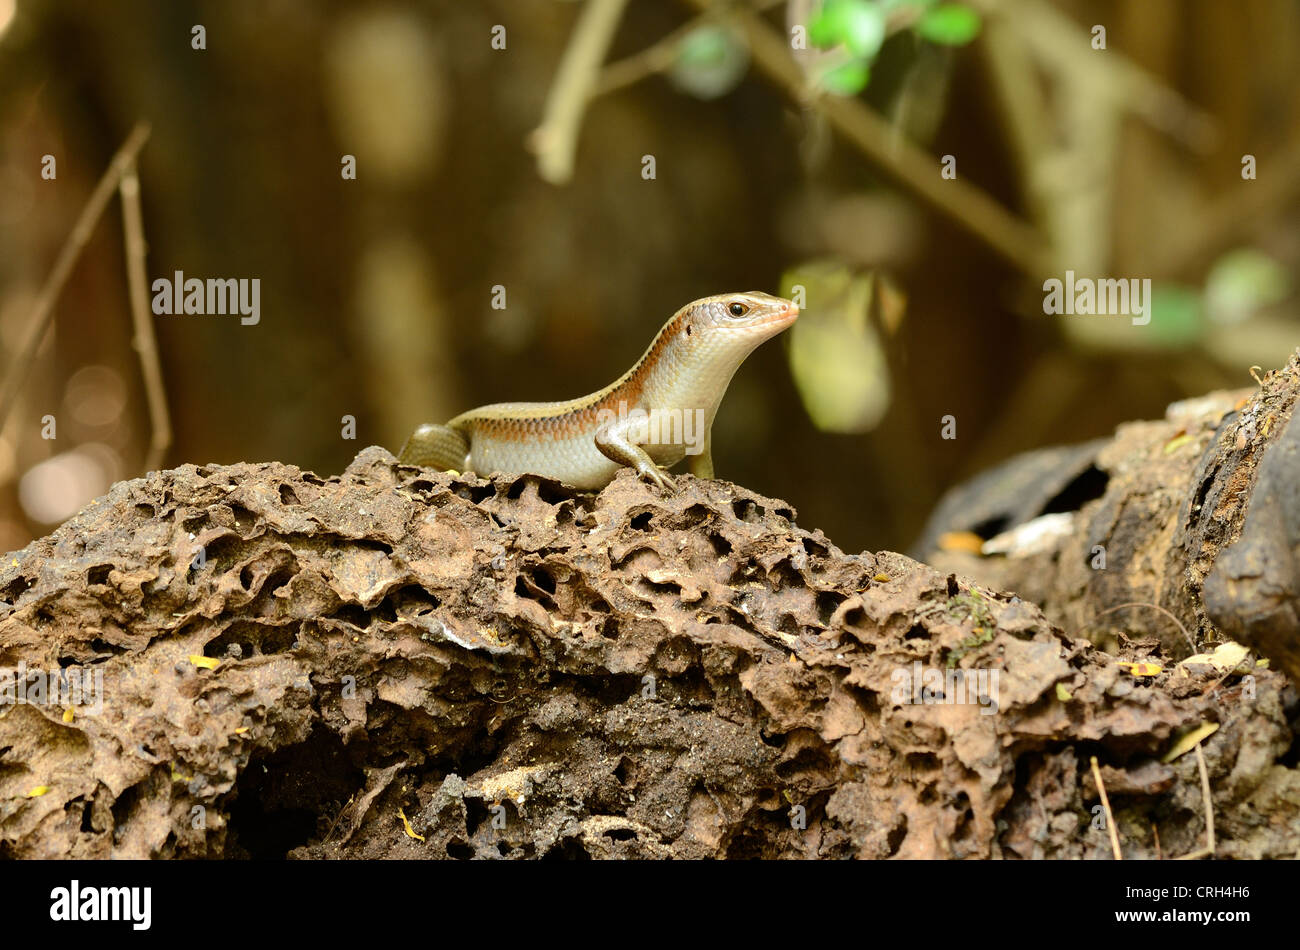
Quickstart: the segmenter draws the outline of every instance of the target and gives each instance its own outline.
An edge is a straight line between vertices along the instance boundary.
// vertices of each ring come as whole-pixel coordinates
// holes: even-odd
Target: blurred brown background
[[[658,328],[684,302],[728,290],[809,288],[806,335],[762,346],[739,372],[724,403],[713,445],[719,475],[786,499],[845,550],[906,548],[947,486],[1019,450],[1107,434],[1118,422],[1163,414],[1165,404],[1223,386],[1250,386],[1249,365],[1277,366],[1300,341],[1300,8],[1294,1],[978,2],[984,27],[969,45],[946,47],[891,34],[858,101],[888,123],[874,159],[773,78],[743,32],[692,77],[694,66],[669,57],[626,60],[689,23],[696,5],[672,0],[628,0],[608,56],[619,82],[589,104],[568,184],[541,178],[527,137],[540,121],[583,4],[561,0],[268,1],[0,0],[0,363],[7,371],[30,322],[34,301],[90,192],[138,120],[153,124],[139,161],[149,277],[261,278],[261,323],[242,327],[237,316],[154,316],[175,437],[163,465],[281,459],[328,475],[369,443],[396,449],[415,425],[491,401],[571,398],[606,384],[634,362]],[[50,333],[0,439],[0,551],[44,533],[117,480],[140,475],[150,437],[146,397],[133,348],[120,201],[110,205],[60,296]],[[1151,326],[1121,318],[1044,315],[1042,278],[1073,268],[1079,275],[1153,279],[1158,296]],[[899,182],[899,166],[936,182],[984,192],[1043,243],[1037,262],[998,252],[979,228],[961,227],[940,188],[928,197]],[[808,14],[810,4],[769,4],[761,16],[773,32]],[[958,182],[941,182],[940,155],[954,155]],[[41,180],[42,155],[57,157],[57,179]],[[941,417],[957,417],[957,439],[940,439]],[[342,155],[356,155],[357,180],[340,176]],[[1106,50],[1092,49],[1093,25],[1105,25]],[[42,417],[57,419],[57,439],[42,439]],[[1243,180],[1242,155],[1255,156],[1257,177]],[[655,180],[642,179],[642,155],[654,155]],[[356,440],[342,438],[343,416],[356,417]],[[192,49],[192,26],[202,24],[207,49]],[[506,287],[507,307],[493,310],[492,287]],[[506,49],[492,48],[494,26],[505,26]]]

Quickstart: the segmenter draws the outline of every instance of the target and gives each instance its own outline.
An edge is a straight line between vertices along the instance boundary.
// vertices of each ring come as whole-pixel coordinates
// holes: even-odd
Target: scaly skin
[[[713,478],[710,436],[714,416],[734,372],[758,345],[793,324],[800,310],[791,301],[752,291],[702,298],[683,307],[663,326],[641,359],[615,382],[591,395],[562,402],[494,404],[461,414],[444,425],[420,425],[398,456],[402,462],[481,473],[540,474],[582,489],[598,489],[608,484],[621,467],[633,467],[641,478],[671,492],[675,487],[659,466],[668,467],[689,456],[692,474]]]

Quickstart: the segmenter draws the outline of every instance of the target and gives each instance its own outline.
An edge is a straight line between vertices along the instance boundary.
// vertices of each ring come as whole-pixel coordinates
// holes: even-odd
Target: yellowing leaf
[[[1174,453],[1183,446],[1193,441],[1193,437],[1189,434],[1184,433],[1173,438],[1165,444],[1163,451],[1166,456]]]
[[[873,429],[888,410],[891,398],[891,387],[884,347],[870,318],[875,275],[856,273],[837,261],[809,263],[782,275],[783,294],[790,296],[801,287],[797,302],[802,302],[804,312],[788,333],[790,369],[803,404],[814,424],[824,432],[859,433]]]
[[[1139,677],[1153,677],[1158,675],[1164,670],[1160,664],[1144,662],[1123,662],[1118,665],[1128,670],[1131,675]]]
[[[1248,656],[1249,652],[1248,648],[1236,642],[1229,641],[1219,645],[1213,652],[1193,655],[1179,662],[1178,667],[1186,667],[1200,665],[1208,665],[1218,672],[1223,673],[1236,669]]]
[[[73,722],[75,717],[74,708],[70,706],[62,713],[62,721],[65,723],[69,723]]]
[[[873,580],[882,583],[888,582],[892,579],[888,574],[881,572],[873,575]]]
[[[980,536],[972,532],[966,531],[954,531],[941,534],[937,540],[939,549],[945,551],[957,551],[975,554],[981,554],[984,542]]]
[[[43,796],[51,790],[51,787],[46,785],[39,785],[32,788],[26,795],[27,798],[34,798]]]
[[[1057,699],[1062,702],[1068,702],[1073,698],[1073,694],[1061,683],[1058,682],[1055,686],[1055,690]]]
[[[190,655],[188,659],[195,667],[211,670],[215,670],[220,664],[220,660],[199,655]]]
[[[1215,723],[1204,722],[1199,726],[1194,728],[1181,736],[1161,759],[1162,762],[1168,764],[1192,749],[1199,743],[1219,729],[1219,725]]]
[[[425,837],[415,833],[409,821],[405,815],[403,810],[399,807],[398,813],[403,823],[405,832],[408,837],[424,842]]]

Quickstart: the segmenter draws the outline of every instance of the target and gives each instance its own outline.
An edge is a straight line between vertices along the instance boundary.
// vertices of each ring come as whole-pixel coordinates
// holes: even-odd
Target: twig
[[[26,336],[0,383],[0,427],[6,421],[15,401],[34,365],[36,355],[53,319],[53,307],[76,261],[126,172],[149,137],[150,129],[147,123],[138,123],[115,155],[101,178],[68,237],[37,299]]]
[[[1171,230],[1164,241],[1152,249],[1147,271],[1158,275],[1173,274],[1204,262],[1216,253],[1248,237],[1251,231],[1277,217],[1300,196],[1300,135],[1296,135],[1285,147],[1275,154],[1261,156],[1268,171],[1256,180],[1242,180],[1238,168],[1229,176],[1232,184],[1224,188],[1222,193],[1196,213],[1194,223],[1184,228]]]
[[[649,47],[605,67],[589,91],[589,98],[594,99],[611,93],[669,68],[674,61],[678,47],[685,38],[705,22],[707,16],[700,16],[692,19],[681,27],[669,33]]]
[[[593,99],[609,94],[650,76],[667,70],[675,60],[679,46],[690,34],[716,18],[710,12],[695,17],[643,50],[605,66],[589,94],[589,98]],[[753,8],[761,13],[787,0],[753,0]]]
[[[1195,747],[1200,775],[1203,799],[1206,810],[1206,836],[1207,842],[1204,847],[1182,856],[1177,860],[1190,860],[1214,856],[1216,849],[1216,842],[1214,824],[1214,816],[1208,774],[1200,742],[1198,742]]]
[[[578,137],[583,116],[602,63],[626,5],[626,0],[587,0],[572,33],[548,95],[541,124],[530,134],[528,144],[537,157],[539,175],[550,184],[565,184],[572,178]]]
[[[1155,857],[1156,860],[1162,860],[1162,855],[1158,829],[1158,826],[1153,819],[1151,822],[1151,827],[1154,841]]]
[[[1134,607],[1146,607],[1156,610],[1172,620],[1178,627],[1186,639],[1193,655],[1197,650],[1197,646],[1185,627],[1177,617],[1168,610],[1153,603],[1141,602],[1128,602],[1123,604],[1117,605],[1102,611],[1078,629],[1077,633],[1080,634],[1089,627],[1108,614],[1122,609]]]
[[[151,425],[151,439],[145,462],[145,471],[153,471],[161,467],[163,457],[171,444],[172,432],[154,325],[148,305],[147,278],[145,259],[147,250],[143,228],[139,181],[135,162],[132,158],[122,176],[120,187],[123,205],[124,239],[130,302],[135,333],[133,344],[139,355],[143,380],[145,386]]]
[[[1094,780],[1098,790],[1105,815],[1113,854],[1115,860],[1123,860],[1114,819],[1102,779],[1097,758],[1093,755],[1090,760]]]
[[[1002,207],[985,192],[961,180],[942,180],[935,158],[916,145],[893,136],[890,124],[858,99],[810,94],[803,72],[790,54],[785,38],[748,7],[736,6],[729,11],[746,32],[753,57],[758,68],[795,100],[817,111],[845,138],[867,158],[937,210],[950,217],[1026,274],[1035,277],[1052,271],[1050,249],[1037,230]],[[713,0],[686,0],[690,5],[702,11],[710,9]]]

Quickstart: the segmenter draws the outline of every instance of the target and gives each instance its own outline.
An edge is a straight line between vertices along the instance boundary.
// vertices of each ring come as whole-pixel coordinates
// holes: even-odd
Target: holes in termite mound
[[[474,837],[485,822],[489,822],[492,817],[487,804],[482,799],[468,796],[463,798],[466,813],[465,820],[466,830],[469,837]]]
[[[475,485],[466,485],[462,483],[458,483],[455,488],[455,494],[465,500],[477,505],[495,496],[495,490],[491,484]]]
[[[192,534],[197,534],[210,523],[207,511],[201,511],[186,516],[180,519],[180,525],[183,530]]]
[[[802,544],[806,553],[811,556],[822,557],[828,556],[830,552],[828,548],[820,543],[810,538],[806,537],[802,539]]]
[[[474,858],[475,854],[473,847],[459,837],[455,837],[448,840],[445,846],[445,850],[448,857],[455,860],[470,860]]]
[[[246,620],[233,621],[219,636],[204,645],[204,655],[216,659],[237,659],[255,656],[267,656],[286,652],[296,647],[298,642],[297,636],[299,628],[297,624],[277,626]]]
[[[1,592],[4,600],[11,604],[15,603],[20,596],[34,586],[35,580],[20,575],[8,583]]]
[[[555,579],[545,565],[535,565],[517,574],[514,589],[516,595],[523,598],[534,600],[553,610],[557,606],[554,597],[557,588]]]
[[[785,558],[775,564],[768,572],[768,580],[775,590],[792,589],[799,589],[806,586],[803,576],[795,569],[789,559]]]
[[[708,535],[708,541],[714,552],[719,559],[730,555],[734,547],[729,540],[720,533],[713,532]]]
[[[1090,465],[1079,474],[1043,506],[1042,514],[1071,512],[1080,510],[1086,503],[1103,497],[1108,486],[1110,475],[1094,465]]]
[[[133,512],[144,520],[153,520],[156,516],[156,509],[152,504],[146,503],[136,503],[133,507]]]
[[[338,620],[360,629],[368,629],[374,620],[374,614],[358,604],[344,604],[334,611],[330,619]]]
[[[249,563],[242,568],[239,575],[240,585],[250,593],[273,596],[277,591],[287,586],[298,572],[296,559],[290,555],[291,563],[279,563],[267,570],[265,561]]]
[[[360,604],[350,603],[342,605],[331,614],[331,618],[344,622],[363,630],[368,629],[377,621],[388,624],[397,623],[400,618],[412,619],[429,614],[441,605],[441,600],[435,595],[415,583],[391,590],[378,604],[371,608],[367,608]]]
[[[352,796],[362,790],[364,774],[352,764],[339,737],[325,728],[317,727],[300,743],[264,756],[255,756],[241,772],[230,809],[224,858],[284,859],[290,851],[326,834],[331,822]]]
[[[609,707],[621,705],[633,697],[640,695],[643,688],[643,682],[640,674],[610,674],[594,681],[590,694],[599,705]]]
[[[901,847],[908,833],[908,824],[906,815],[900,815],[899,820],[897,825],[889,831],[886,837],[886,844],[889,851],[889,856],[892,857],[896,855]]]
[[[421,586],[412,584],[401,587],[389,593],[380,606],[380,613],[386,607],[390,610],[397,608],[405,615],[422,616],[441,606],[441,599]]]
[[[206,565],[217,573],[223,573],[228,570],[244,551],[246,543],[236,535],[226,534],[212,540],[204,545],[203,552]]]
[[[634,762],[627,756],[623,754],[620,758],[613,771],[613,776],[620,785],[626,788],[630,785],[635,785],[632,775]]]
[[[717,519],[717,514],[714,509],[700,503],[696,503],[691,505],[678,515],[673,518],[673,526],[686,531],[695,531],[707,525],[715,523]]]
[[[818,591],[815,600],[819,622],[824,626],[828,626],[837,609],[848,597],[836,591]]]
[[[573,837],[568,837],[561,840],[540,857],[544,860],[560,861],[592,860],[592,856],[587,852],[580,839]]]
[[[279,495],[281,503],[287,506],[297,505],[301,505],[302,503],[297,493],[293,487],[286,483],[282,483],[279,487]]]
[[[231,502],[213,506],[209,512],[212,522],[223,527],[231,528],[246,539],[251,537],[254,529],[260,520],[260,516],[241,505]]]
[[[511,483],[506,492],[505,497],[511,500],[517,500],[523,497],[526,492],[534,496],[541,502],[552,505],[557,505],[569,499],[568,495],[557,482],[532,476],[523,476]],[[531,486],[533,491],[527,492]]]
[[[788,845],[784,844],[790,830],[788,813],[784,810],[770,811],[760,809],[747,817],[744,826],[738,829],[733,837],[725,843],[721,857],[725,860],[768,860],[777,859],[788,855]],[[809,823],[820,820],[820,806],[816,805],[816,798],[805,803]]]
[[[762,523],[768,515],[768,511],[765,507],[751,499],[744,498],[733,501],[732,511],[736,518],[743,522],[754,524]],[[774,516],[788,521],[793,520],[794,512],[788,508],[775,508],[770,512]]]
[[[98,654],[119,655],[128,652],[126,648],[112,644],[99,636],[91,640],[90,645],[91,649]]]
[[[112,568],[111,564],[93,565],[87,572],[87,586],[104,585],[108,584],[109,574]]]
[[[650,530],[650,526],[654,516],[654,511],[646,510],[638,513],[630,518],[628,523],[631,530],[646,532]]]
[[[113,802],[111,806],[111,812],[113,820],[114,838],[116,840],[137,809],[142,799],[149,795],[149,780],[145,779],[125,789]]]
[[[802,773],[815,773],[824,776],[832,776],[835,772],[834,758],[830,753],[828,748],[812,730],[800,729],[791,737],[793,741],[786,748],[786,756],[775,767],[776,774],[785,780]]]

